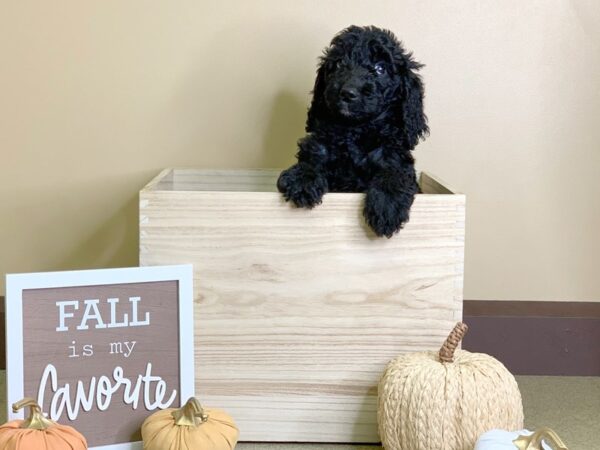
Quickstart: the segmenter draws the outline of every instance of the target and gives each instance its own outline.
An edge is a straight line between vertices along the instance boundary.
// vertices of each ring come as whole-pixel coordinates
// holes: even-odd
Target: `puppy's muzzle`
[[[340,96],[341,100],[345,102],[350,103],[358,99],[359,95],[359,91],[356,87],[352,86],[349,86],[345,85],[340,91]]]

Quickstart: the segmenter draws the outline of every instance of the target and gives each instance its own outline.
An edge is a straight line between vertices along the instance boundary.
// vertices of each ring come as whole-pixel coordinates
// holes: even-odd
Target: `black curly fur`
[[[319,65],[306,125],[307,135],[299,141],[298,163],[281,173],[277,185],[280,192],[297,206],[311,208],[320,203],[326,192],[366,192],[363,214],[368,224],[378,236],[392,237],[409,219],[409,211],[418,190],[412,151],[420,139],[428,133],[427,119],[423,111],[423,84],[416,71],[423,66],[415,61],[391,32],[371,26],[367,27],[351,26],[336,35],[322,57]]]

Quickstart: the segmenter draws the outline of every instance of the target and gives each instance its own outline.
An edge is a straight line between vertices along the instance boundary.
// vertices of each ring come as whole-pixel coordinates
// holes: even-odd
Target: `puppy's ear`
[[[312,93],[313,95],[312,101],[308,112],[306,126],[306,131],[310,132],[318,127],[317,122],[324,117],[326,110],[324,95],[325,87],[325,76],[327,61],[325,55],[321,60],[318,68],[314,86]]]
[[[420,139],[425,137],[429,132],[427,121],[423,106],[424,90],[423,84],[421,78],[416,72],[423,66],[412,59],[412,55],[401,50],[397,52],[394,58],[395,67],[400,77],[400,82],[396,94],[397,99],[395,107],[397,118],[401,121],[407,142],[411,150],[415,147]]]

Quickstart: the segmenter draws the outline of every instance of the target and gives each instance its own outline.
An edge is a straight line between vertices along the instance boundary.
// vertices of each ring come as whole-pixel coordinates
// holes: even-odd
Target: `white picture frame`
[[[179,296],[179,349],[180,403],[184,403],[189,397],[194,396],[194,325],[193,302],[193,265],[156,266],[125,268],[19,274],[7,274],[6,280],[5,316],[6,324],[6,384],[8,419],[13,420],[23,418],[23,411],[14,413],[11,408],[12,403],[25,397],[24,388],[23,327],[23,290],[34,289],[91,286],[168,281],[177,281]],[[142,450],[142,441],[88,447],[91,450]]]

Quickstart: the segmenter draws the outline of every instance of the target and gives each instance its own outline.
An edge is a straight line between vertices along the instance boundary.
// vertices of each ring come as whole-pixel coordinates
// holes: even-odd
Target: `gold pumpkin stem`
[[[545,427],[538,430],[530,436],[520,436],[516,439],[513,442],[519,450],[524,450],[541,448],[541,440],[549,440],[552,444],[552,448],[559,450],[568,450],[567,446],[564,443],[552,429]]]
[[[33,398],[24,398],[24,399],[13,404],[12,407],[13,412],[17,412],[24,407],[29,407],[29,417],[21,423],[20,428],[40,430],[44,430],[55,425],[55,422],[45,417],[42,412],[40,407]]]
[[[185,426],[196,427],[204,423],[208,420],[208,415],[204,411],[198,400],[192,396],[184,406],[177,410],[173,411],[172,415],[175,421],[175,424],[179,426]]]
[[[461,341],[468,330],[468,326],[462,322],[458,322],[447,338],[441,348],[439,352],[439,358],[441,362],[453,363],[454,355],[456,349]]]

